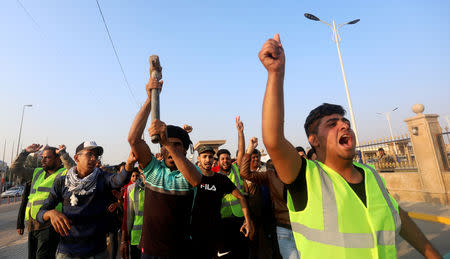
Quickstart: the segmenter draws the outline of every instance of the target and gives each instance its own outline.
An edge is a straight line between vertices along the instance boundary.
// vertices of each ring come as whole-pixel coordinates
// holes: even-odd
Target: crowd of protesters
[[[285,62],[284,51],[278,34],[263,45],[258,57],[268,72],[266,91],[263,102],[262,121],[263,142],[271,159],[266,163],[262,163],[257,138],[251,137],[246,148],[243,123],[238,116],[235,121],[238,137],[238,150],[234,159],[229,150],[221,149],[216,152],[212,147],[203,145],[197,149],[197,162],[193,163],[185,157],[192,144],[189,134],[193,127],[168,125],[157,119],[150,122],[148,132],[150,136],[159,135],[160,153],[154,153],[142,138],[151,112],[152,89],[162,89],[162,82],[151,77],[146,87],[147,98],[135,117],[128,134],[129,154],[127,161],[113,168],[103,168],[99,159],[105,150],[94,141],[86,141],[77,146],[72,160],[63,144],[57,148],[32,144],[21,152],[11,166],[12,173],[23,178],[27,182],[18,216],[17,230],[20,235],[24,234],[24,220],[28,221],[28,258],[117,258],[118,253],[123,258],[171,259],[176,258],[397,258],[396,237],[401,236],[427,258],[442,258],[407,214],[387,192],[384,181],[372,167],[355,162],[355,136],[341,106],[332,104],[322,104],[310,112],[305,123],[305,129],[311,148],[307,153],[302,147],[294,147],[284,136],[284,111],[283,90]],[[42,166],[34,169],[23,167],[27,156],[42,149]]]

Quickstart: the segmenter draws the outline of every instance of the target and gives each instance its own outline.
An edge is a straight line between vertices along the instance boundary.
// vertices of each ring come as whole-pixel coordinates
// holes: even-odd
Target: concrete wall
[[[450,205],[450,172],[444,172],[443,175],[445,186],[447,194],[447,200]]]
[[[430,191],[425,191],[422,186],[420,174],[417,172],[413,172],[401,173],[395,172],[397,173],[380,173],[381,176],[386,180],[386,184],[389,192],[397,201],[402,200],[402,201],[421,202],[427,202],[431,203],[442,204],[442,193]],[[450,199],[450,172],[445,172],[447,173],[443,173],[443,180],[444,180],[447,192],[446,194],[448,202]]]
[[[425,201],[425,198],[422,191],[422,185],[420,181],[420,175],[416,172],[407,172],[405,173],[380,173],[381,176],[386,180],[386,184],[389,192],[396,200],[409,201]]]

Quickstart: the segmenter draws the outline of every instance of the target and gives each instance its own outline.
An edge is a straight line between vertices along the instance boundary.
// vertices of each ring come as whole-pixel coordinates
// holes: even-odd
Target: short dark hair
[[[168,138],[177,138],[181,140],[183,144],[184,149],[188,151],[189,147],[192,143],[190,139],[189,135],[185,130],[180,127],[172,125],[167,125],[167,132]]]
[[[217,158],[220,158],[220,155],[224,154],[228,154],[231,158],[231,154],[229,150],[225,149],[222,149],[218,150],[217,154]]]
[[[304,148],[300,146],[297,146],[296,148],[297,152],[305,152]]]
[[[261,156],[261,152],[257,149],[255,148],[252,152],[252,154],[256,154],[260,156]]]
[[[310,147],[312,148],[307,152],[307,158],[310,159],[311,159],[314,154],[316,154],[317,155],[314,147]]]
[[[344,116],[346,112],[343,108],[342,106],[334,104],[324,103],[323,104],[317,107],[311,111],[306,119],[304,126],[305,130],[307,136],[311,135],[309,134],[317,133],[318,125],[319,125],[318,120],[319,122],[321,118],[334,114],[338,114],[342,116]]]
[[[383,151],[384,153],[384,149],[383,148],[379,148],[378,151]]]
[[[49,151],[56,157],[60,156],[55,152],[58,150],[56,147],[47,146],[42,150],[45,151]]]

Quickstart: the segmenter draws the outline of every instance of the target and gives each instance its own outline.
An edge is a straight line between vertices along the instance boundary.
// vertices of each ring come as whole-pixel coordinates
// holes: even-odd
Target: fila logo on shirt
[[[210,191],[216,191],[216,189],[215,185],[211,185],[211,186],[208,184],[201,184],[200,188]]]

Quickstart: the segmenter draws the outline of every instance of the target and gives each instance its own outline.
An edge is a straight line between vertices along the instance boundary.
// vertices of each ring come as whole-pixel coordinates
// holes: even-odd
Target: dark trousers
[[[130,245],[130,258],[133,259],[141,259],[141,252],[138,246],[139,245]]]
[[[205,230],[200,231],[197,229],[193,230],[192,235],[191,233],[192,238],[192,242],[193,252],[194,258],[199,259],[210,259],[214,258],[217,253],[218,247],[217,237],[216,237],[218,230],[214,226],[210,226],[209,231]]]
[[[55,258],[57,247],[60,240],[60,235],[52,228],[54,227],[50,227],[42,230],[33,230],[29,232],[28,239],[28,258],[31,259],[49,259],[47,258],[53,259]]]
[[[222,239],[219,246],[219,250],[216,256],[222,259],[226,258],[239,259],[247,259],[249,255],[249,246],[248,239],[239,231],[244,221],[244,217],[239,218],[235,217],[231,217],[227,218],[222,218]]]
[[[115,231],[111,231],[113,232],[108,233],[109,239],[109,250],[110,248],[109,254],[111,259],[116,259],[118,251],[118,245],[119,235],[117,230]]]

